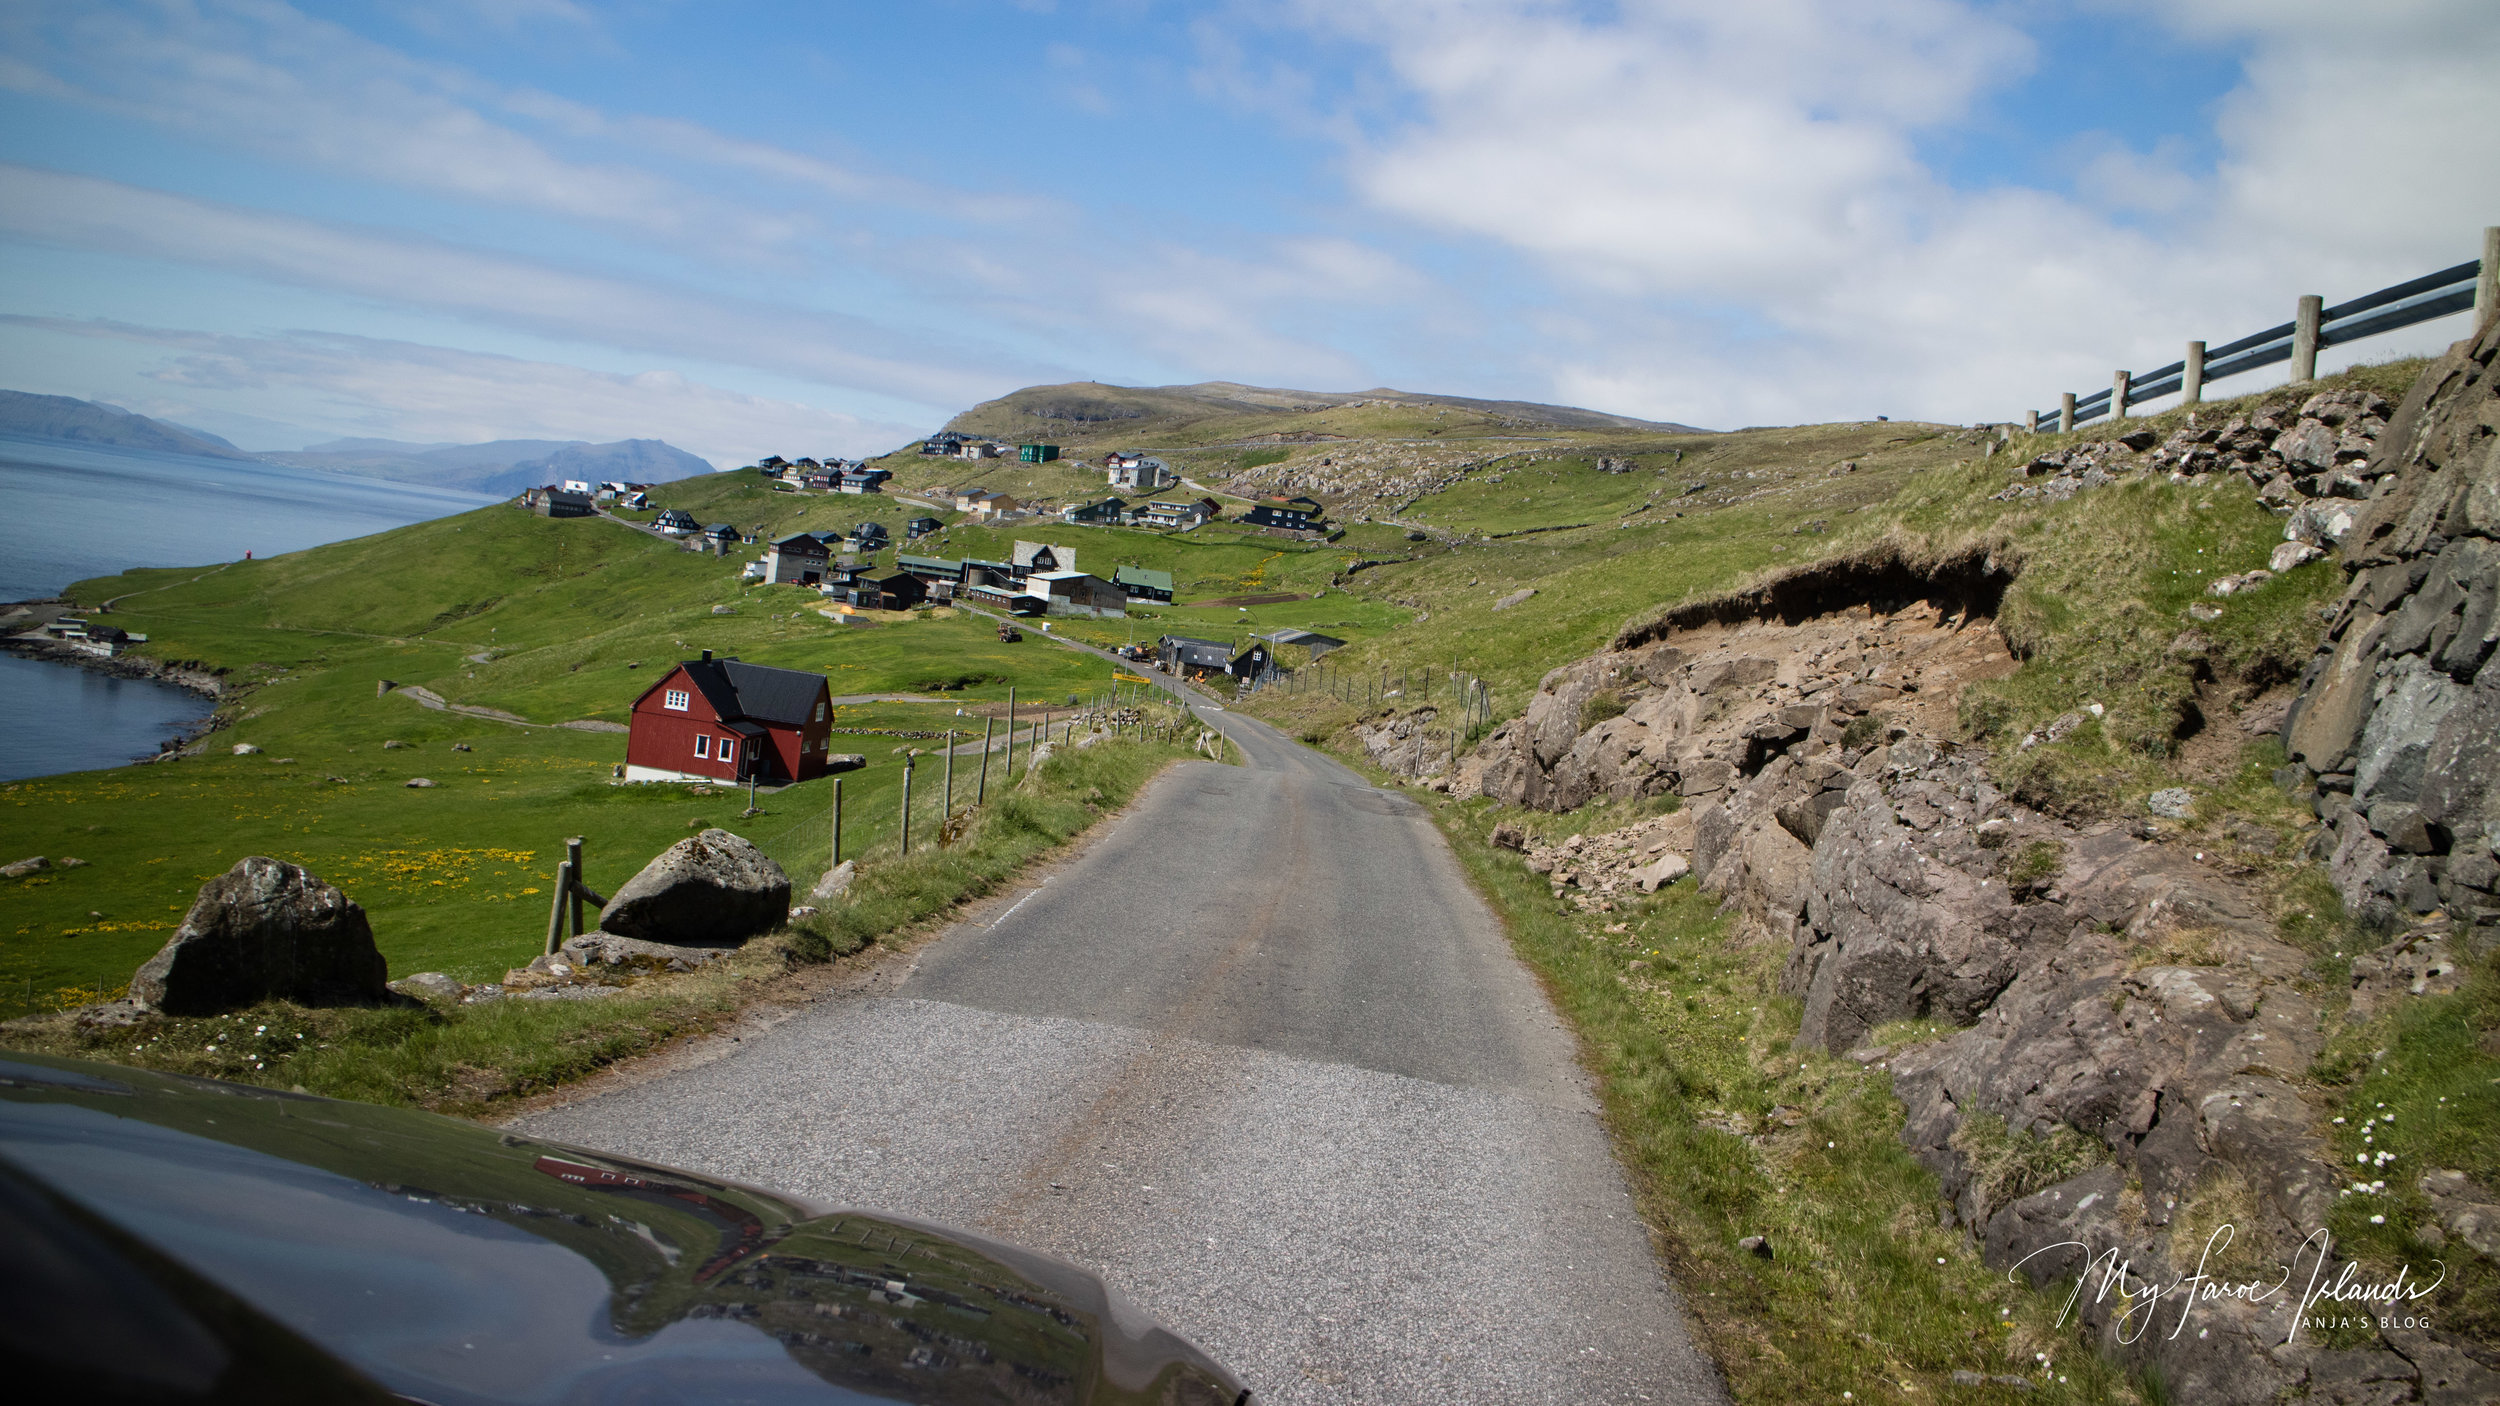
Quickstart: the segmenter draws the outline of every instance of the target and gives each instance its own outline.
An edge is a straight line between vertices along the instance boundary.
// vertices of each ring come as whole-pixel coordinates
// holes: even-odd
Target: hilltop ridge
[[[1488,400],[1381,388],[1352,392],[1326,392],[1264,387],[1221,381],[1181,386],[1129,387],[1092,382],[1027,387],[974,407],[949,420],[947,430],[1025,438],[1044,431],[1090,441],[1108,432],[1151,439],[1178,435],[1200,442],[1212,442],[1194,431],[1219,430],[1246,437],[1260,431],[1242,422],[1362,408],[1462,410],[1484,418],[1490,428],[1622,429],[1660,433],[1705,433],[1690,426],[1645,420],[1588,409],[1511,400]]]
[[[219,436],[98,403],[70,397],[0,390],[0,432],[74,442],[230,459],[254,458]]]

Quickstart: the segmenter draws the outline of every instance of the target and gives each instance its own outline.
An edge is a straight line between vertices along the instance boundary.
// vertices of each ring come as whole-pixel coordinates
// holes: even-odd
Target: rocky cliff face
[[[1886,550],[1792,574],[1757,590],[1628,631],[1608,651],[1549,672],[1523,717],[1501,724],[1459,768],[1458,790],[1532,808],[1563,812],[1600,797],[1627,799],[1672,794],[1697,803],[1743,793],[1764,773],[1831,782],[1895,727],[1940,734],[1950,727],[1954,695],[1963,684],[2012,672],[2016,664],[1992,618],[2009,573],[1983,554],[1919,569]]]
[[[2300,1255],[2342,1197],[2387,1195],[2386,1172],[2342,1166],[2328,1139],[2329,1098],[2309,1076],[2342,998],[2273,923],[2257,880],[2277,855],[2317,858],[2387,942],[2354,963],[2347,1019],[2459,985],[2461,967],[2500,938],[2500,667],[2491,666],[2500,573],[2500,328],[2438,363],[2376,434],[2384,406],[2307,403],[2270,433],[2167,445],[2181,475],[2249,472],[2248,489],[2298,495],[2293,527],[2333,503],[2352,583],[2288,720],[2289,784],[2315,786],[2314,825],[2199,820],[2182,804],[2081,827],[2025,808],[1991,784],[1987,753],[1950,742],[1952,700],[1962,684],[2015,667],[1990,619],[2004,572],[1977,559],[1916,570],[1896,558],[1835,564],[1671,615],[1547,676],[1530,708],[1462,761],[1454,789],[1540,810],[1567,810],[1601,797],[1683,796],[1684,812],[1550,848],[1521,841],[1558,895],[1595,908],[1627,896],[1664,845],[1687,846],[1695,880],[1739,918],[1734,939],[1784,945],[1784,985],[1804,1006],[1799,1044],[1889,1068],[1906,1109],[1903,1135],[1991,1262],[2046,1287],[2084,1273],[2079,1243],[2128,1263],[2132,1293],[2194,1274],[2226,1218],[2247,1263],[2310,1272]],[[2500,1353],[2437,1332],[2394,1325],[2361,1350],[2328,1350],[2293,1329],[2290,1295],[2200,1304],[2195,1334],[2148,1330],[2118,1292],[2077,1305],[2108,1351],[2163,1371],[2175,1400],[2230,1403],[2500,1400]],[[2452,1173],[2411,1171],[2453,1237],[2491,1256],[2500,1198]],[[1951,1034],[1878,1044],[1889,1021],[1941,1022]]]
[[[2500,668],[2490,664],[2500,633],[2500,374],[2500,321],[2469,344],[2461,343],[2426,372],[2393,418],[2371,467],[2383,472],[2343,541],[2349,585],[2285,728],[2285,745],[2301,768],[2290,780],[2316,788],[2316,809],[2326,827],[2319,846],[2349,906],[2381,924],[2442,910],[2489,932],[2500,912]]]

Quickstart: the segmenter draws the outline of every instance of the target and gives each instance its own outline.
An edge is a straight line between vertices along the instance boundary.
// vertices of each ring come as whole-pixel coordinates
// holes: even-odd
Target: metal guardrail
[[[2481,308],[2485,319],[2500,313],[2500,227],[2485,229],[2483,256],[2328,307],[2317,296],[2303,296],[2294,320],[2209,349],[2201,342],[2189,342],[2187,357],[2139,376],[2118,370],[2111,386],[2086,395],[2065,395],[2057,408],[2027,413],[2027,429],[2064,431],[2111,414],[2123,418],[2131,404],[2181,392],[2194,404],[2206,383],[2287,361],[2295,362],[2294,380],[2313,379],[2318,349],[2347,344],[2473,308]]]

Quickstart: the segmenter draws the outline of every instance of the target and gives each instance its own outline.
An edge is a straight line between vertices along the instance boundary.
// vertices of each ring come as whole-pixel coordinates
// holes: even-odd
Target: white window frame
[[[735,740],[730,738],[720,738],[716,750],[716,760],[723,764],[735,764],[738,745]]]
[[[821,722],[826,720],[827,704],[821,698],[815,706],[814,721]]]
[[[695,756],[699,759],[709,759],[711,739],[710,735],[699,733],[695,735]]]
[[[690,690],[672,689],[664,692],[664,709],[683,712],[690,710],[691,696]]]

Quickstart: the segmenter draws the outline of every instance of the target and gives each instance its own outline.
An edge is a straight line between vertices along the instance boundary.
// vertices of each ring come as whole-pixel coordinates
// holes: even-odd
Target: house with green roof
[[[1174,597],[1173,580],[1170,573],[1133,566],[1123,565],[1116,568],[1113,579],[1131,601],[1152,601],[1170,603]]]

